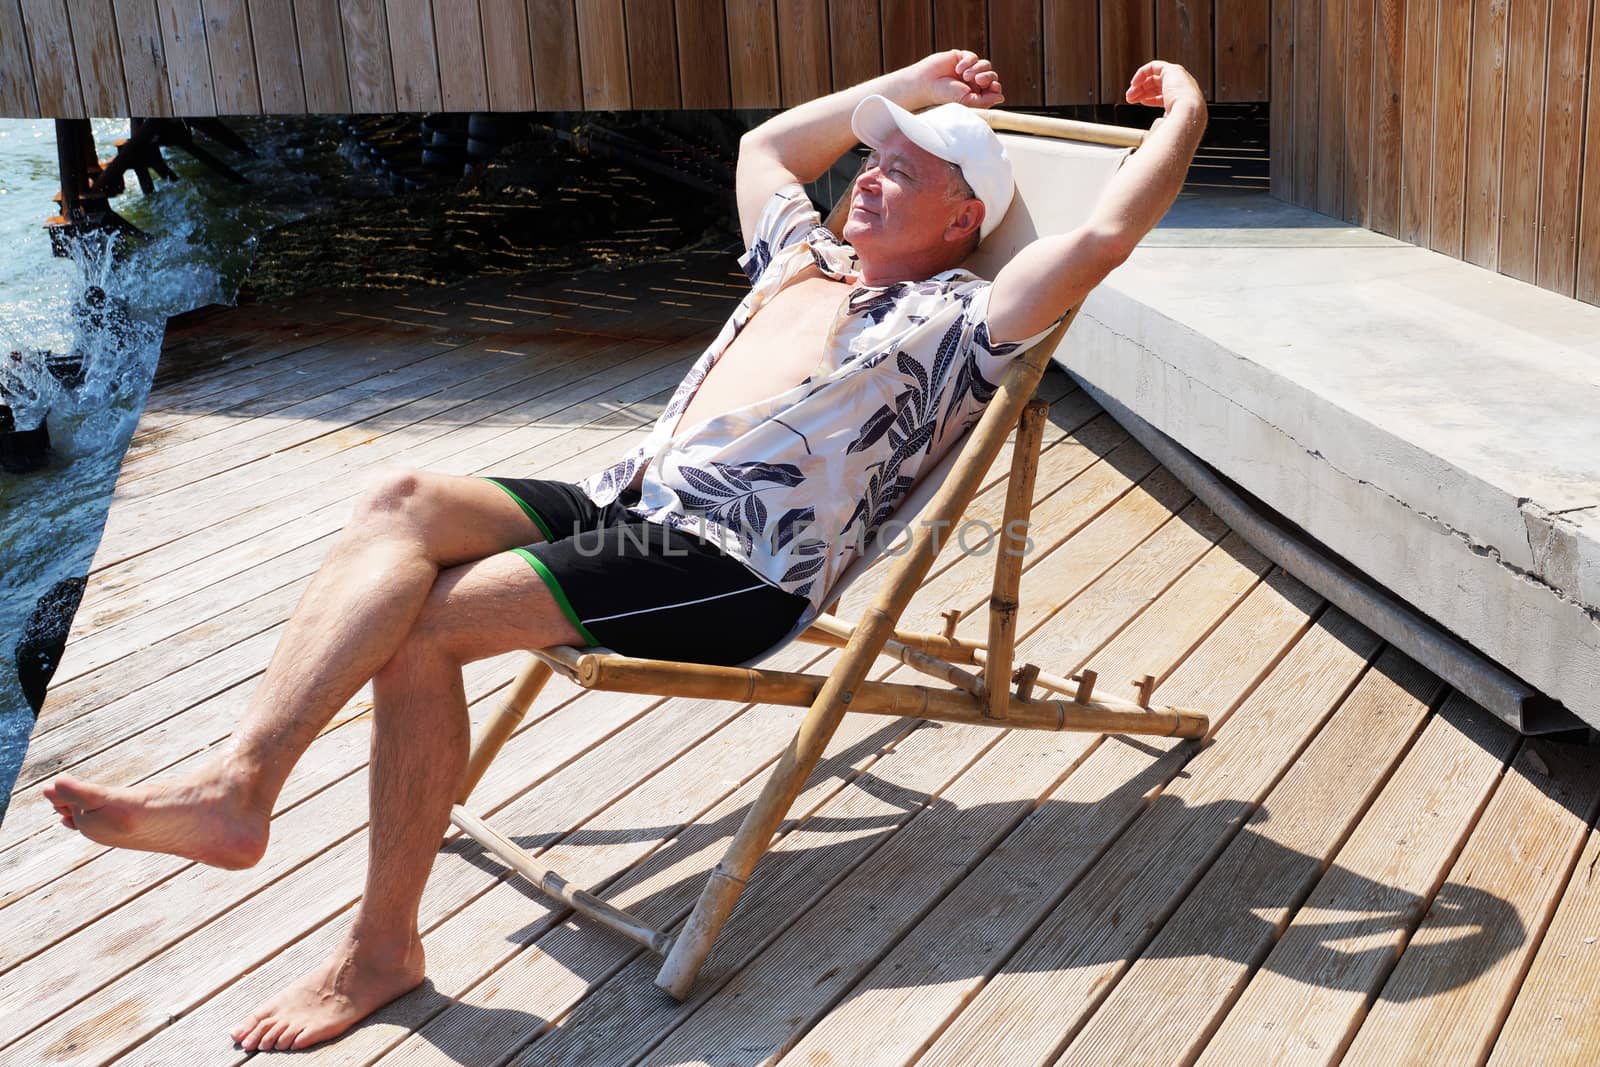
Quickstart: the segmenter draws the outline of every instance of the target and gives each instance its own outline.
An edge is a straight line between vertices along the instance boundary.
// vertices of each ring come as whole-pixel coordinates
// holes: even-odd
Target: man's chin
[[[875,232],[870,220],[858,218],[853,212],[840,231],[844,240],[854,245],[859,245],[864,242],[870,243]]]

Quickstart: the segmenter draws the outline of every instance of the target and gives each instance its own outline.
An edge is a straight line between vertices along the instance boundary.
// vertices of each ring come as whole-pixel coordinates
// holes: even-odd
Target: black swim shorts
[[[630,493],[604,507],[598,507],[575,485],[560,481],[493,477],[486,479],[507,492],[534,522],[547,540],[513,550],[534,568],[579,634],[591,645],[601,645],[634,657],[733,665],[755,657],[777,644],[794,627],[808,601],[767,583],[739,561],[690,533],[647,521],[626,509],[638,496]]]

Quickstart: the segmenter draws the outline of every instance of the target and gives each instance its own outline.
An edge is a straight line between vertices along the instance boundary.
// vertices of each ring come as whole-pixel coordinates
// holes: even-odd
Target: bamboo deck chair
[[[1009,367],[979,421],[913,489],[894,516],[905,527],[872,605],[854,625],[825,612],[798,639],[843,649],[828,675],[638,659],[595,648],[553,647],[533,653],[499,708],[476,732],[452,822],[495,856],[573,909],[666,958],[655,982],[677,999],[684,1000],[751,874],[847,711],[1001,727],[1200,737],[1210,728],[1205,716],[1188,709],[1150,705],[1151,676],[1133,682],[1137,700],[1096,695],[1093,670],[1064,679],[1028,663],[1012,674],[1023,544],[1048,405],[1032,396],[1076,310],[1046,338]],[[655,929],[570,883],[465,808],[466,799],[554,670],[587,689],[802,706],[810,708],[677,936]],[[966,265],[987,278],[1037,235],[1067,231],[1086,219],[1101,189],[1144,134],[1138,130],[987,110],[981,113],[1001,135],[1013,164],[1017,191],[1006,217]],[[955,637],[955,613],[947,614],[944,633],[897,630],[898,620],[933,564],[940,547],[936,531],[956,528],[1013,428],[1017,429],[989,609],[988,641],[980,643]],[[866,679],[867,671],[883,653],[945,684],[932,687]],[[863,554],[830,590],[831,605],[875,560]],[[1067,699],[1034,696],[1035,689],[1051,690]]]

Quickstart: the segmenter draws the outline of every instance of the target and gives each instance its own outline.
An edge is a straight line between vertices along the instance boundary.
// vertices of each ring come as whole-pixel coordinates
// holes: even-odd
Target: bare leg
[[[172,853],[223,867],[250,867],[265,851],[271,810],[291,768],[330,718],[393,656],[413,624],[440,570],[541,539],[538,528],[501,489],[480,479],[400,472],[382,477],[362,498],[304,594],[224,756],[184,777],[125,788],[108,787],[62,775],[44,791],[65,824],[102,844]]]
[[[518,648],[581,642],[538,578],[521,558],[507,554],[442,572],[413,631],[374,679],[375,709],[371,764],[369,862],[364,895],[351,927],[329,959],[252,1012],[231,1033],[246,1050],[303,1048],[338,1035],[385,1003],[417,986],[424,977],[424,953],[418,929],[418,912],[424,885],[448,824],[448,813],[468,757],[469,723],[460,670],[462,663]]]

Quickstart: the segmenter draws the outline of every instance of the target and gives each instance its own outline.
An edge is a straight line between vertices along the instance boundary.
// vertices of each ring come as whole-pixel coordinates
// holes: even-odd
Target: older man
[[[597,644],[641,656],[735,663],[765,650],[817,615],[836,579],[921,474],[976,418],[1005,362],[1040,338],[1132,250],[1175,198],[1206,121],[1201,91],[1182,67],[1155,61],[1135,73],[1126,98],[1166,110],[1140,151],[1121,169],[1084,227],[1026,247],[989,284],[959,266],[1004,214],[1013,190],[1002,145],[972,111],[1004,100],[998,74],[974,53],[954,50],[782,113],[743,138],[736,193],[752,289],[682,383],[645,443],[583,483],[401,472],[384,477],[364,495],[299,604],[226,754],[193,776],[122,789],[61,777],[46,792],[67,826],[108,845],[169,852],[227,868],[252,866],[266,850],[271,809],[293,765],[332,715],[370,678],[374,693],[369,863],[363,899],[333,956],[246,1017],[231,1034],[246,1050],[301,1048],[335,1036],[425,977],[417,909],[466,761],[469,732],[462,664],[518,649]],[[799,184],[817,178],[859,139],[874,149],[853,190],[841,242],[822,226]]]

